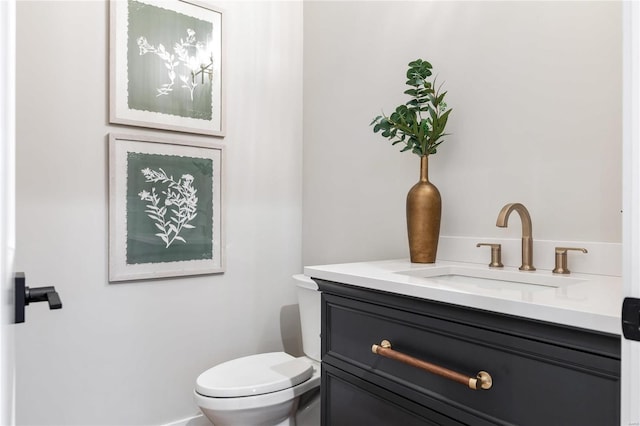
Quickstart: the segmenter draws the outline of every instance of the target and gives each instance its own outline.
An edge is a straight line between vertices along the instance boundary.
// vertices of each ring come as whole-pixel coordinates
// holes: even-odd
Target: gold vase
[[[410,257],[412,263],[434,263],[436,258],[441,218],[441,198],[438,189],[428,181],[428,156],[424,155],[421,159],[420,166],[420,180],[410,190],[407,196],[406,210]]]

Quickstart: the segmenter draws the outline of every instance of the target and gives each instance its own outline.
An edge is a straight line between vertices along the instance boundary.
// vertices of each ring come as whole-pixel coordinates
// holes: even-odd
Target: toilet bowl
[[[194,400],[205,416],[216,426],[316,426],[320,424],[320,294],[317,290],[317,285],[309,278],[303,275],[297,275],[293,277],[298,297],[303,345],[303,350],[306,356],[295,357],[283,352],[272,352],[248,356],[228,361],[213,367],[203,373],[197,378],[194,393]]]

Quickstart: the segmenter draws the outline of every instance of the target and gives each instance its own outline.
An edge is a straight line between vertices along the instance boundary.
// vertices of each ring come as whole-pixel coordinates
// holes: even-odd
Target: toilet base
[[[320,410],[321,406],[320,389],[317,388],[306,393],[300,397],[299,405],[295,415],[295,426],[320,426],[320,421],[321,415]]]
[[[204,415],[212,422],[214,426],[296,426],[295,413],[297,411],[298,399],[288,403],[275,406],[258,409],[226,412],[217,410],[211,410],[201,407],[200,408]]]
[[[298,387],[303,393],[294,392],[298,395],[292,395],[286,392],[270,404],[248,406],[242,399],[269,398],[273,399],[274,395],[264,395],[239,399],[236,405],[232,403],[233,398],[218,400],[203,396],[194,391],[195,401],[206,418],[216,426],[320,426],[320,403],[319,372],[315,372],[313,378]]]

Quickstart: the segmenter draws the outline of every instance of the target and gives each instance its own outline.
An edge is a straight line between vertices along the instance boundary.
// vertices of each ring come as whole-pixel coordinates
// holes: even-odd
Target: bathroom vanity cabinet
[[[354,425],[522,425],[603,426],[619,424],[620,389],[620,337],[614,334],[563,325],[392,293],[315,278],[322,293],[322,424],[327,426]],[[492,386],[486,390],[473,390],[466,386],[401,362],[372,353],[372,345],[379,345],[383,339],[390,341],[393,350],[474,377],[481,370],[491,374]]]

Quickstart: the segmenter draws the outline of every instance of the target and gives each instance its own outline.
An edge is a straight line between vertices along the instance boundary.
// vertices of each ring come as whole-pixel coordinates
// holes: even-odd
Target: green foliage
[[[435,88],[435,78],[433,83],[426,79],[432,75],[432,66],[429,62],[418,59],[409,63],[409,68],[406,74],[407,79],[406,84],[411,87],[404,92],[412,98],[406,104],[398,106],[390,116],[382,115],[375,118],[370,124],[374,126],[373,131],[392,141],[392,145],[403,144],[401,152],[409,151],[420,156],[425,155],[435,154],[439,145],[444,141],[443,137],[449,135],[444,132],[448,118],[452,110],[447,108],[444,98],[447,92],[440,92],[440,87]]]

